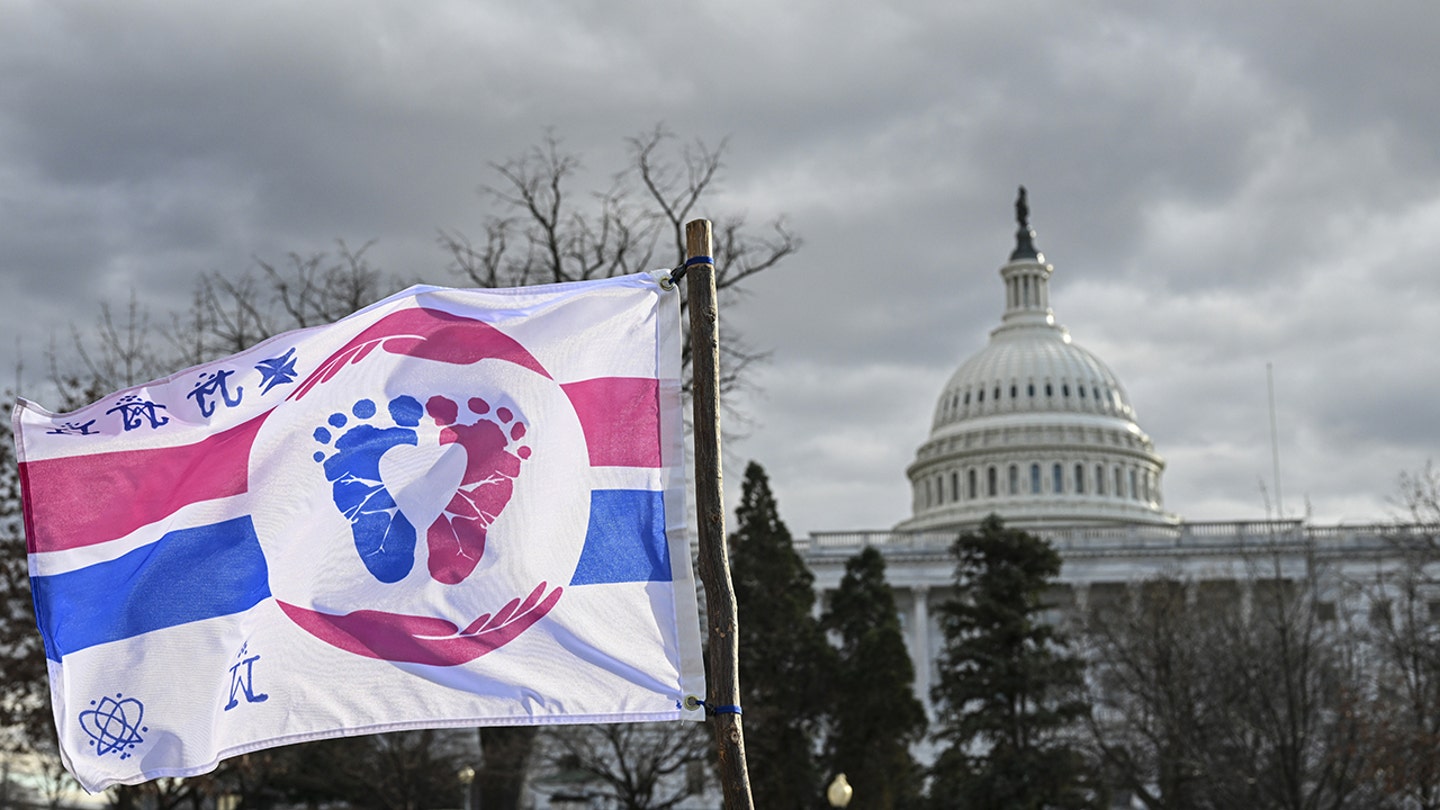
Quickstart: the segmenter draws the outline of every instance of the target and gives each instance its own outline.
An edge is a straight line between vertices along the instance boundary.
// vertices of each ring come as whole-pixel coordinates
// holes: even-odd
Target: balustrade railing
[[[1309,525],[1300,520],[1275,520],[1267,521],[1197,522],[1166,526],[1131,525],[1058,527],[1032,530],[1063,552],[1143,552],[1170,549],[1175,551],[1309,545],[1318,551],[1375,550],[1423,545],[1440,550],[1440,525],[1400,524],[1340,525]],[[817,556],[850,555],[871,545],[888,553],[945,552],[959,535],[959,531],[821,531],[795,542],[802,552]]]

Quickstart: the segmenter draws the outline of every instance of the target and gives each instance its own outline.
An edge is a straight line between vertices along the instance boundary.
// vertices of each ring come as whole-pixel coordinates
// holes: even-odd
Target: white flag
[[[74,413],[54,415],[22,399],[15,413],[31,573],[63,758],[86,789],[208,772],[224,757],[304,740],[423,727],[702,719],[683,708],[686,695],[704,696],[697,613],[685,527],[678,300],[647,274],[599,281],[491,291],[413,287],[334,324],[282,334],[240,354],[117,393]]]

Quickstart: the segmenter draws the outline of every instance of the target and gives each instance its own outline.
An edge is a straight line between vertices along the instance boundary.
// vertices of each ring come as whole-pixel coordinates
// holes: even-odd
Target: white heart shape
[[[463,447],[454,443],[442,445],[397,445],[389,449],[379,460],[379,470],[382,482],[403,513],[421,537],[455,495],[466,468],[468,456]]]

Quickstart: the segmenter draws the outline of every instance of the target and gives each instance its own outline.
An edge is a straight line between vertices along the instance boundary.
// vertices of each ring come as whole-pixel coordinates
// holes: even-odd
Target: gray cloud
[[[1264,364],[1274,365],[1288,512],[1308,497],[1317,519],[1381,518],[1398,470],[1419,466],[1440,447],[1431,407],[1440,392],[1440,275],[1434,266],[1440,222],[1432,83],[1440,58],[1429,43],[1436,12],[1418,0],[1365,9],[1286,3],[1129,4],[760,2],[660,9],[651,4],[315,2],[300,4],[0,3],[0,358],[24,359],[29,391],[49,338],[135,291],[155,314],[183,306],[194,274],[376,239],[370,258],[402,276],[450,283],[433,237],[438,227],[479,233],[491,163],[521,153],[550,127],[587,161],[575,190],[602,183],[624,155],[624,139],[663,121],[682,137],[729,138],[728,171],[711,217],[785,215],[807,246],[723,317],[774,358],[737,405],[752,417],[747,437],[726,448],[732,467],[753,456],[768,468],[793,530],[890,526],[910,511],[904,470],[928,432],[932,403],[955,366],[982,346],[1002,307],[997,271],[1012,246],[1014,185],[1028,184],[1040,244],[1053,263],[1056,316],[1119,373],[1168,467],[1167,505],[1190,517],[1258,516],[1270,463]]]

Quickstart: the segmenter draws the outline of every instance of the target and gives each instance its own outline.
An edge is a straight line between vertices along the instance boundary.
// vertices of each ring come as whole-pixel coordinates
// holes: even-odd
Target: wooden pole
[[[686,223],[687,284],[693,381],[692,403],[699,552],[699,574],[705,590],[707,607],[709,681],[707,703],[711,710],[719,710],[713,717],[718,763],[726,810],[754,810],[745,756],[741,715],[730,710],[741,705],[738,670],[738,618],[727,550],[721,460],[719,398],[719,327],[714,264],[709,262],[689,264],[689,259],[712,256],[712,229],[709,220],[696,220]]]

